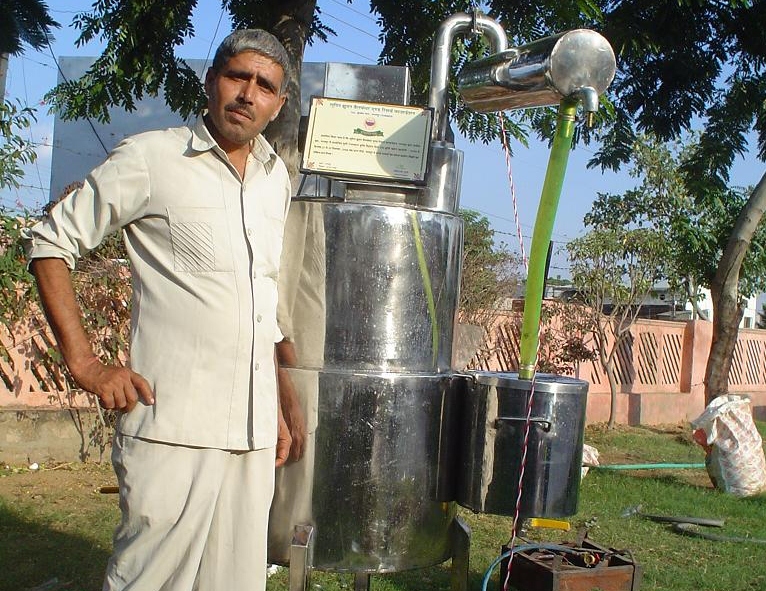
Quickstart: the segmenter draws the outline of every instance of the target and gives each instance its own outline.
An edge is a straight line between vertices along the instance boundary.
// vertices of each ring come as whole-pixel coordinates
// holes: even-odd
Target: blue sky
[[[20,203],[32,207],[47,201],[50,176],[50,154],[53,135],[53,121],[40,99],[57,82],[54,56],[96,56],[101,46],[94,44],[79,48],[75,46],[76,32],[69,24],[76,13],[90,9],[91,0],[56,0],[50,3],[51,16],[63,25],[55,34],[52,52],[27,50],[23,56],[11,58],[5,98],[38,107],[38,121],[27,138],[38,146],[39,161],[28,168],[22,189],[0,191],[0,203],[8,207]],[[506,159],[499,142],[488,145],[472,144],[459,137],[456,145],[465,152],[461,205],[478,211],[488,217],[497,236],[513,250],[519,249]],[[324,43],[319,41],[306,49],[306,61],[329,61],[374,64],[379,54],[378,27],[366,0],[356,0],[350,5],[343,0],[319,0],[323,21],[339,34]],[[586,169],[586,163],[596,149],[592,146],[579,146],[571,153],[553,236],[556,249],[561,248],[568,241],[584,233],[582,220],[597,192],[621,193],[635,184],[626,172],[615,174]],[[548,147],[538,142],[531,142],[529,148],[514,144],[511,168],[522,233],[528,251],[548,157]],[[225,17],[221,18],[219,3],[202,0],[195,13],[196,36],[185,44],[180,52],[183,57],[204,59],[209,56],[231,27]],[[765,169],[753,153],[737,163],[733,171],[733,184],[741,186],[756,185]],[[567,275],[565,256],[559,255],[554,258],[550,275]]]

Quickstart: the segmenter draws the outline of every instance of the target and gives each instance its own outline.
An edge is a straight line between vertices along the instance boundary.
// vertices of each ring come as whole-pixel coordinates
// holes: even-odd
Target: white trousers
[[[108,563],[103,591],[263,591],[266,580],[266,550],[268,515],[274,487],[275,448],[250,451],[232,451],[178,446],[117,435],[113,443],[112,460],[118,478],[122,520],[115,532],[113,554]]]

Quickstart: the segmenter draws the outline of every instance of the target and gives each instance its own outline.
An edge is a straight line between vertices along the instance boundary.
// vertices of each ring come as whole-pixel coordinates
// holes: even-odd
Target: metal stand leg
[[[354,576],[354,591],[370,591],[370,575],[366,573],[356,573]]]
[[[295,526],[290,551],[289,578],[289,591],[305,591],[309,588],[309,584],[311,564],[311,556],[313,544],[313,527],[308,525]]]
[[[452,549],[451,580],[450,591],[467,591],[468,587],[468,580],[470,549],[471,528],[457,515],[452,523]]]

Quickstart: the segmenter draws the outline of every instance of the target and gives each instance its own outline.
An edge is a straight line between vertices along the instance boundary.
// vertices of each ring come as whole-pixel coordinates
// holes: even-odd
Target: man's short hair
[[[274,35],[262,29],[240,29],[234,31],[225,38],[217,48],[212,65],[213,70],[219,71],[229,59],[245,51],[252,51],[270,59],[282,67],[284,75],[280,91],[280,95],[285,90],[290,69],[290,62],[288,54],[284,47]]]

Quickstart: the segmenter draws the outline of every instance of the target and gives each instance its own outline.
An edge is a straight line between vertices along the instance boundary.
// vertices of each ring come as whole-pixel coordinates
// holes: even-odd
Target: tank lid
[[[478,384],[529,391],[533,383],[529,380],[519,379],[518,373],[514,372],[469,371],[465,374]],[[589,384],[587,381],[567,376],[543,373],[536,373],[534,382],[535,390],[578,393],[583,390],[587,392]]]

